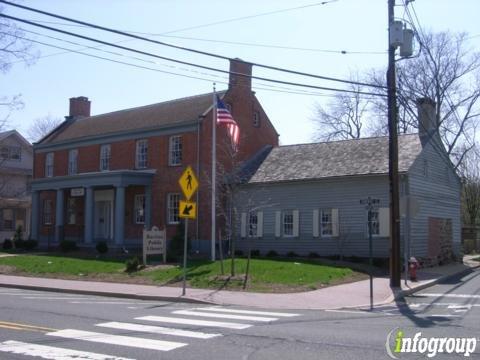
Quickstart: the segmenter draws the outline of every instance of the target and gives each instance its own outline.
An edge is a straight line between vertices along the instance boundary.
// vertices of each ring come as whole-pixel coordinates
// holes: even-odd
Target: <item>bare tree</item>
[[[355,93],[337,93],[334,97],[325,107],[317,102],[314,116],[312,120],[316,127],[313,138],[317,141],[327,141],[336,140],[357,139],[366,135],[366,128],[367,124],[366,117],[371,101],[371,99],[362,94],[366,89],[362,85],[352,84],[348,88]],[[359,83],[359,75],[357,73],[349,75],[351,80]]]
[[[34,142],[38,141],[47,135],[62,123],[62,119],[53,117],[49,115],[44,117],[35,119],[34,122],[27,132],[27,136],[29,141]]]
[[[468,46],[466,33],[456,34],[450,32],[430,33],[418,34],[416,38],[420,43],[421,50],[418,56],[398,63],[397,68],[397,79],[399,115],[399,132],[404,133],[412,132],[418,127],[416,103],[417,98],[430,98],[436,102],[436,120],[439,125],[438,131],[443,141],[446,151],[458,167],[466,153],[473,147],[477,123],[480,118],[480,53],[472,51]],[[374,104],[378,117],[383,120],[377,122],[377,133],[385,133],[387,118],[386,114],[387,106],[383,100]],[[370,81],[380,84],[385,84],[385,72],[373,71]]]
[[[458,169],[459,174],[462,179],[462,212],[463,224],[474,226],[478,223],[480,216],[480,155],[477,146],[467,153]]]
[[[33,51],[31,42],[26,39],[24,33],[15,23],[8,19],[0,17],[0,72],[5,73],[10,70],[14,63],[18,62],[22,62],[28,65],[33,64],[38,57],[38,54]],[[4,127],[12,111],[20,109],[23,107],[20,94],[10,96],[0,95],[0,129]],[[0,5],[0,14],[4,11],[4,7]]]

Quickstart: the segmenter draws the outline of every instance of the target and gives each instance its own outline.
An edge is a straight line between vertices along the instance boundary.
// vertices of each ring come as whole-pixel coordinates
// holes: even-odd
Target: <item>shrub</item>
[[[3,249],[5,250],[9,250],[13,248],[13,245],[12,240],[9,239],[5,239],[3,243]]]
[[[60,243],[60,250],[63,252],[67,252],[72,251],[77,249],[77,245],[75,241],[67,240],[62,240]]]
[[[254,257],[259,257],[260,255],[260,250],[256,249],[255,250],[251,250],[251,256]]]
[[[136,256],[135,256],[132,258],[127,260],[125,264],[126,266],[125,272],[130,273],[138,271],[140,266],[140,261],[138,257]]]
[[[266,257],[277,257],[278,255],[278,254],[275,250],[271,250],[267,252]]]
[[[33,239],[29,239],[29,240],[24,241],[24,249],[29,251],[35,249],[38,245],[38,241]]]
[[[310,252],[308,256],[310,258],[318,258],[320,257],[318,253],[314,252]]]
[[[108,246],[106,242],[105,241],[101,241],[96,244],[96,249],[98,253],[103,254],[107,253],[108,251]]]
[[[243,251],[241,250],[235,250],[234,254],[236,255],[234,256],[243,256]]]
[[[15,233],[13,237],[13,243],[15,248],[18,249],[24,249],[23,230],[21,226],[18,226],[15,231]]]
[[[299,257],[298,256],[294,251],[289,251],[286,255],[286,256],[291,258],[295,257]]]

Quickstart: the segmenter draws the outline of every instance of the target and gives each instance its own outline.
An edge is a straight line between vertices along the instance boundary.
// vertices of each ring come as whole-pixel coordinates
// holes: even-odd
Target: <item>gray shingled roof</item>
[[[250,180],[249,183],[260,183],[318,179],[345,176],[380,174],[388,174],[388,137],[364,138],[363,139],[283,146],[274,148]],[[417,134],[399,135],[399,172],[406,172],[423,149]]]
[[[45,143],[50,143],[98,135],[120,133],[134,130],[155,128],[195,121],[212,105],[212,93],[208,93],[145,106],[77,119],[64,129],[53,136],[46,139]],[[218,94],[223,95],[224,91]]]

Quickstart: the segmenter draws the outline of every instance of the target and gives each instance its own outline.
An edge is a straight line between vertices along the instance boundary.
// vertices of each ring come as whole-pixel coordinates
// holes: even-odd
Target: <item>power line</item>
[[[191,76],[170,71],[166,71],[154,68],[108,58],[87,53],[81,51],[47,43],[29,38],[25,37],[21,37],[22,39],[45,46],[62,50],[66,53],[73,53],[119,64],[157,72],[199,80],[224,84],[228,85],[228,78],[217,75],[196,72],[201,75],[212,76],[217,79],[210,79],[198,76]],[[312,96],[333,97],[334,95],[295,89],[267,84],[259,84],[263,86],[253,85],[252,88],[256,90],[262,90],[281,93],[287,93],[291,94]],[[77,45],[81,45],[81,44],[60,39],[60,41],[65,41]],[[190,71],[197,72],[192,70],[176,68],[181,71]],[[107,51],[103,51],[111,54],[118,55],[117,53],[112,53]],[[153,64],[167,66],[162,64],[151,62]],[[50,38],[56,39],[57,38],[47,36]],[[99,49],[93,48],[93,49],[97,50]],[[242,86],[244,85],[240,84],[238,85]]]
[[[281,45],[245,42],[230,41],[214,39],[209,39],[185,36],[167,35],[178,31],[171,31],[163,33],[153,33],[128,30],[121,30],[129,33],[150,36],[173,38],[178,39],[199,41],[232,45],[237,45],[253,47],[267,48],[285,50],[312,52],[347,55],[351,54],[356,55],[382,55],[386,54],[386,51],[363,51],[337,50],[327,49],[311,48],[288,46]],[[41,23],[66,26],[84,27],[85,29],[86,26],[75,24],[71,24],[59,22],[44,21],[36,19],[27,19],[36,23]]]
[[[123,31],[117,30],[94,24],[59,15],[17,4],[4,0],[0,0],[1,3],[3,3],[26,10],[38,13],[89,27],[140,40],[145,41],[159,45],[165,46],[198,54],[213,57],[220,59],[231,61],[231,58],[221,55],[171,44],[128,33]],[[385,88],[378,85],[358,82],[335,78],[312,74],[286,69],[267,65],[250,62],[251,65],[271,70],[279,71],[298,75],[316,78],[324,80],[358,85],[370,87],[376,87]],[[35,26],[39,26],[50,30],[59,31],[59,29],[54,30],[53,28],[26,20],[20,20],[17,18],[10,17],[11,19],[15,19]],[[73,34],[62,30],[65,34]],[[6,17],[8,15],[1,15]]]
[[[34,26],[46,29],[68,35],[114,47],[124,50],[141,54],[147,56],[158,58],[164,60],[204,69],[212,71],[246,77],[253,79],[282,84],[287,85],[297,86],[315,89],[348,93],[356,93],[365,95],[382,96],[387,96],[384,94],[378,94],[342,89],[318,86],[273,79],[232,72],[198,64],[161,56],[144,51],[127,47],[101,40],[74,33],[48,26],[34,23],[30,21],[3,14],[0,14],[0,17],[4,17],[13,20],[22,22]],[[4,0],[0,0],[1,3]]]

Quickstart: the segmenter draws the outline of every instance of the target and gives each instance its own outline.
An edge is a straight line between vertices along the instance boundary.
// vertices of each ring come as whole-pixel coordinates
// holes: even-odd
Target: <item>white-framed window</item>
[[[52,214],[53,204],[52,200],[48,199],[45,199],[43,203],[43,224],[46,225],[51,225],[53,222],[53,218]]]
[[[100,146],[100,171],[106,171],[110,170],[111,149],[111,148],[110,144],[105,144]]]
[[[167,218],[168,224],[177,224],[180,222],[179,215],[179,208],[180,194],[178,193],[169,193],[167,196]]]
[[[4,146],[0,148],[0,159],[4,160],[21,161],[21,147],[13,146]]]
[[[321,236],[324,237],[328,237],[333,236],[333,220],[332,209],[325,209],[321,211],[321,224],[320,222]]]
[[[76,149],[71,149],[73,150],[69,150],[68,157],[68,175],[74,175],[78,173],[78,150]]]
[[[76,224],[76,198],[70,197],[67,201],[67,224],[72,225]]]
[[[182,163],[182,137],[178,135],[174,136],[169,137],[169,164],[170,166],[174,166],[181,165]]]
[[[53,177],[54,169],[54,153],[51,152],[46,154],[45,169],[45,176],[48,177]]]
[[[374,209],[369,212],[367,210],[367,234],[369,230],[369,224],[371,224],[371,228],[372,236],[380,236],[380,212],[378,208]]]
[[[146,139],[141,139],[143,140],[138,140],[136,143],[136,168],[141,169],[147,168],[147,162],[148,156],[147,158],[148,152],[148,140]]]
[[[258,223],[258,216],[256,212],[251,212],[249,213],[248,224],[248,236],[251,237],[257,237]]]
[[[260,113],[257,111],[255,111],[253,115],[253,126],[256,127],[260,127]]]
[[[15,230],[14,225],[14,213],[13,209],[3,209],[2,214],[2,230],[5,231],[10,231]]]
[[[145,195],[143,194],[137,194],[136,196],[135,194],[134,208],[135,224],[144,224],[145,222]]]
[[[283,212],[282,226],[283,230],[283,235],[287,237],[292,236],[294,236],[294,215],[292,210],[288,210]]]

